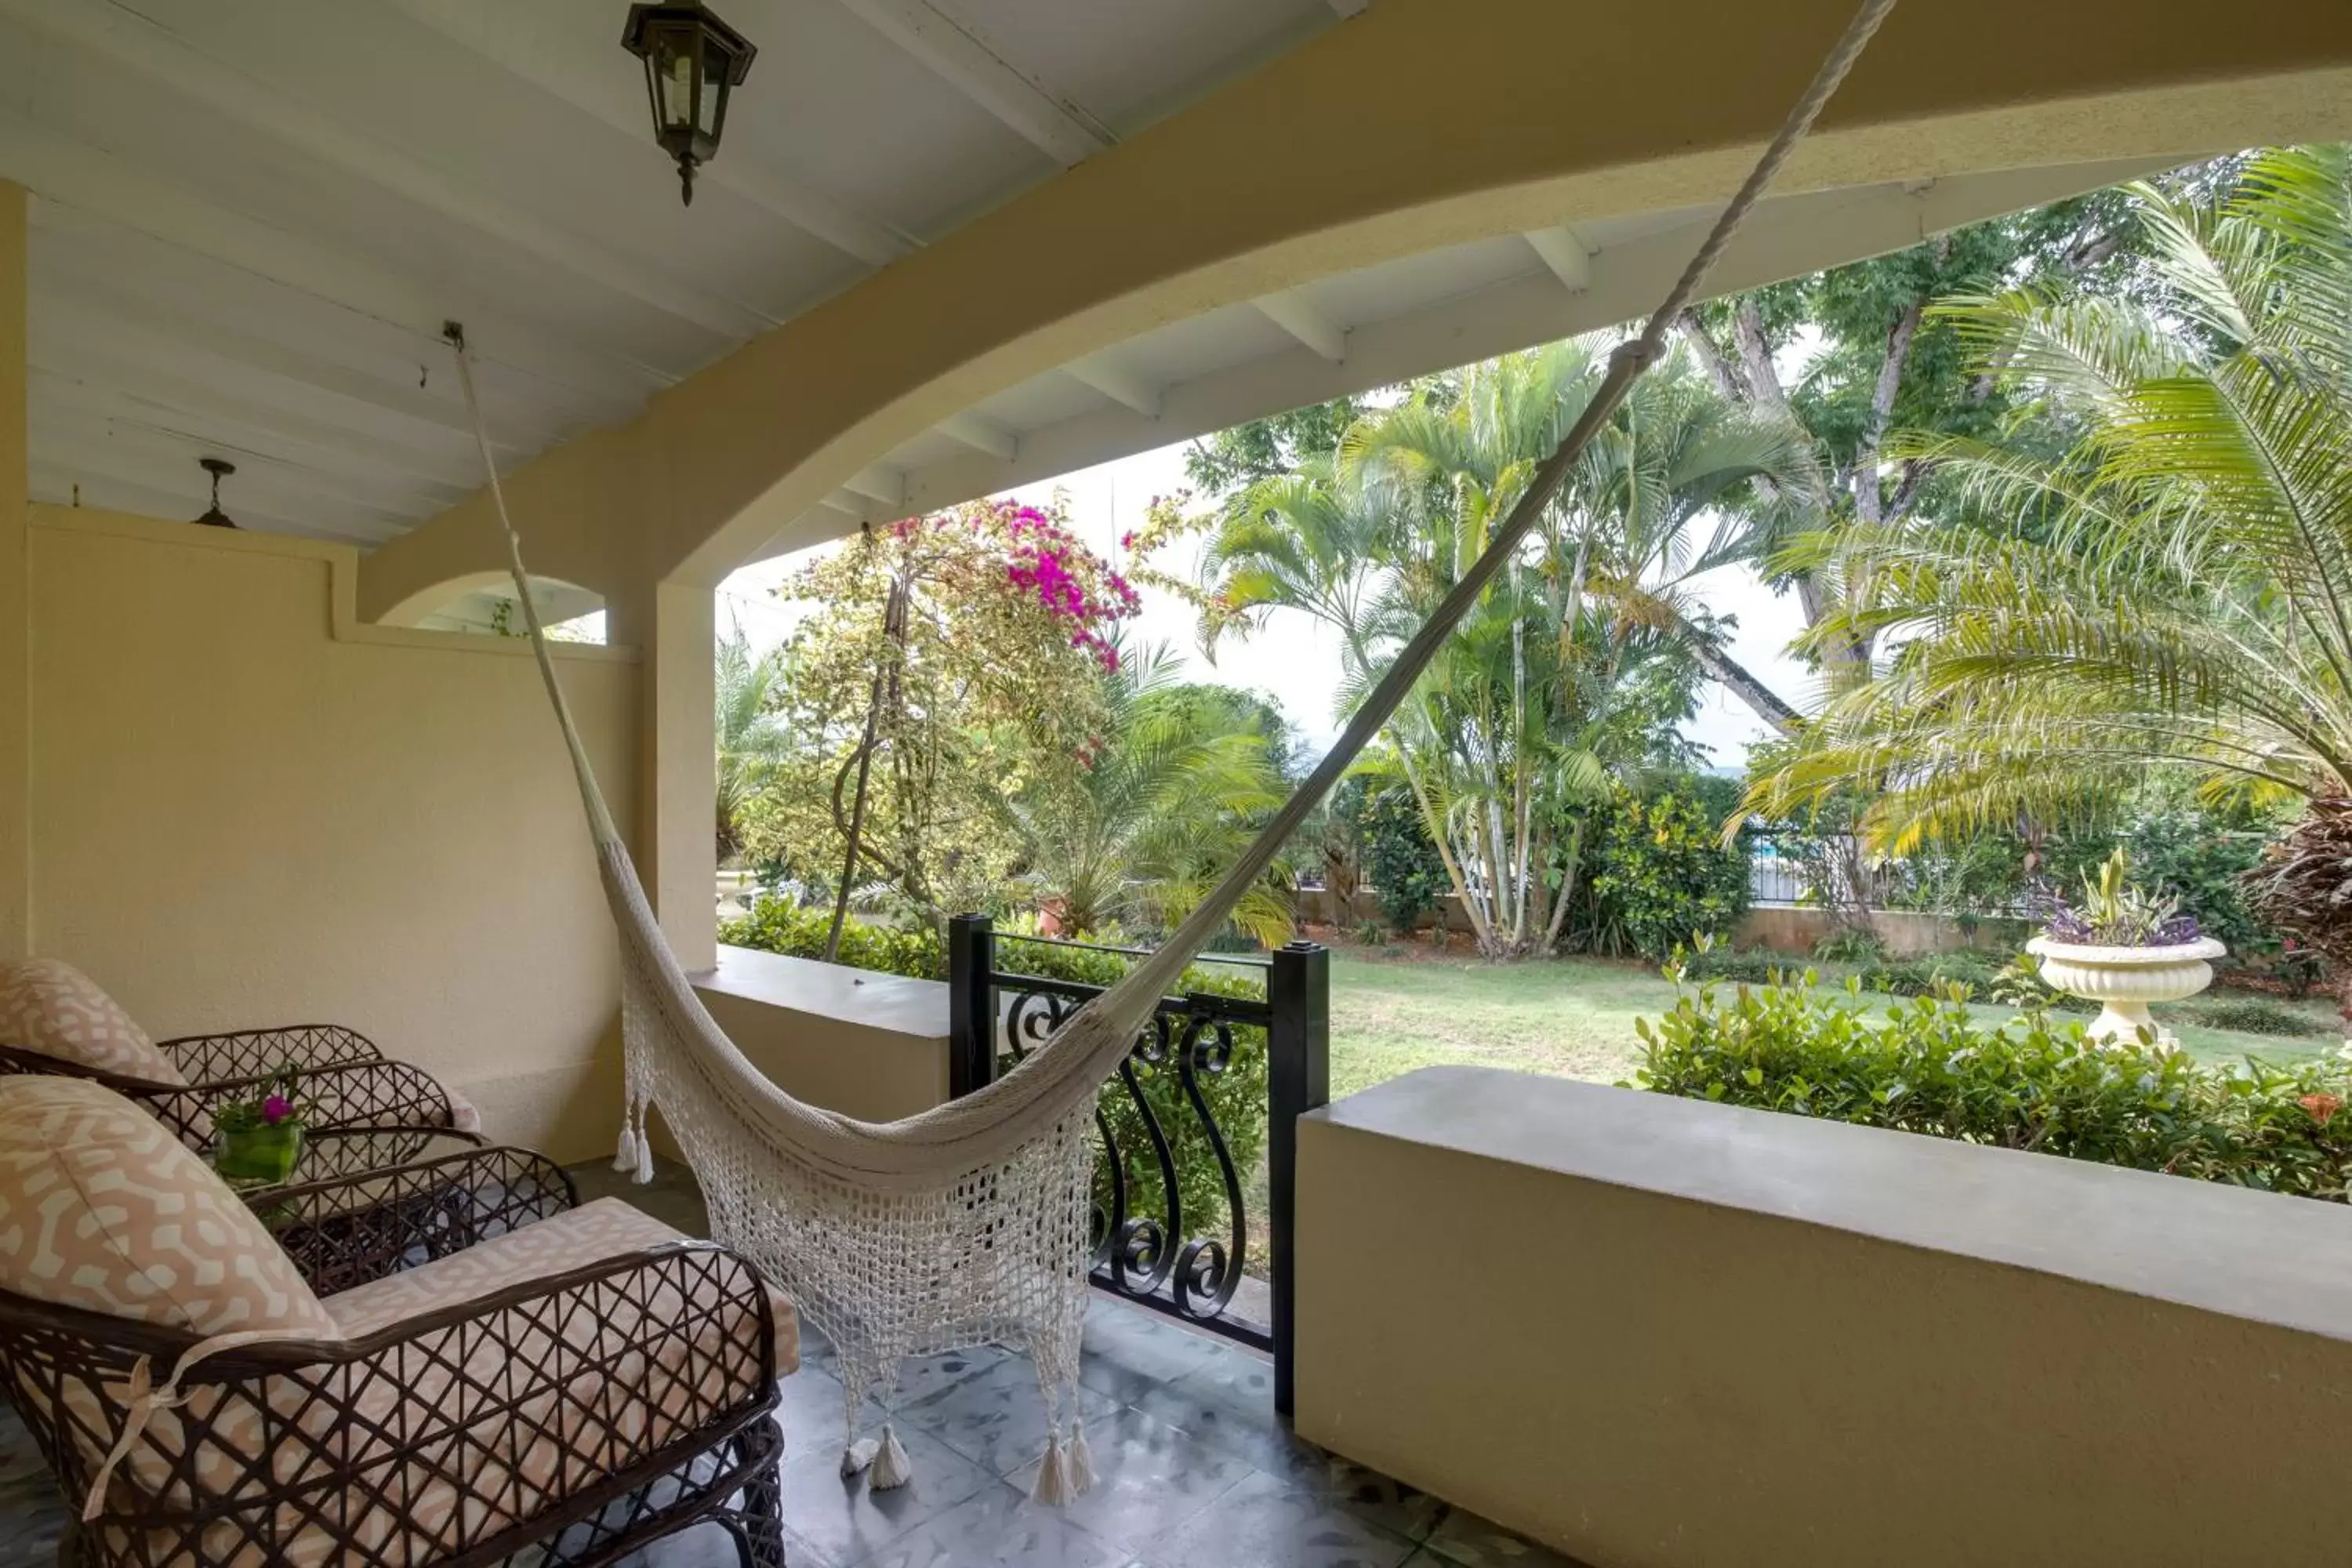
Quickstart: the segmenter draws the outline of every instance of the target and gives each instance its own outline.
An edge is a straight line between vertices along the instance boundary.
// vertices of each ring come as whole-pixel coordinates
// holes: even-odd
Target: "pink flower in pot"
[[[261,1119],[267,1125],[275,1126],[281,1124],[293,1114],[293,1105],[289,1099],[282,1094],[271,1094],[264,1100],[261,1109]]]

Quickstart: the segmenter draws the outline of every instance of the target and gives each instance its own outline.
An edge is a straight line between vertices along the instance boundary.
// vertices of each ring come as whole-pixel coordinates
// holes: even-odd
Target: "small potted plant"
[[[2028,952],[2039,959],[2042,979],[2054,989],[2104,1005],[2087,1031],[2091,1038],[2107,1042],[2132,1041],[2145,1029],[2153,1039],[2158,1032],[2147,1005],[2184,999],[2204,990],[2212,979],[2211,961],[2226,954],[2223,943],[2203,936],[2195,917],[2179,912],[2178,900],[2158,900],[2129,885],[2126,858],[2119,847],[2101,868],[2096,879],[2084,877],[2084,901],[2079,910],[2058,899],[2042,933],[2028,943]]]
[[[268,1185],[285,1183],[291,1175],[303,1147],[310,1107],[299,1095],[299,1074],[290,1065],[279,1068],[246,1098],[221,1101],[212,1109],[215,1131],[214,1168],[225,1178],[236,1184]]]

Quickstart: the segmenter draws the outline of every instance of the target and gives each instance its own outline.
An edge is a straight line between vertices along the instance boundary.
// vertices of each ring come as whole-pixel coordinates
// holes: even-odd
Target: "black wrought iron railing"
[[[1095,1194],[1093,1278],[1097,1289],[1273,1353],[1276,1409],[1290,1410],[1297,1126],[1298,1116],[1328,1101],[1328,952],[1304,942],[1253,960],[1212,959],[1212,971],[1256,972],[1263,984],[1164,997],[1097,1103],[1095,1121],[1103,1147]],[[961,1097],[991,1081],[1042,1043],[1105,984],[1073,973],[1117,970],[1133,951],[995,932],[986,917],[963,916],[950,921],[950,1092]]]

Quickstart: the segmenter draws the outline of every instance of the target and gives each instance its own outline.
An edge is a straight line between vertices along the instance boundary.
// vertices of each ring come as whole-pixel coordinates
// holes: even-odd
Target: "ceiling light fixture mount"
[[[657,143],[675,159],[680,174],[682,202],[691,205],[697,169],[715,157],[721,139],[730,89],[745,79],[757,49],[749,40],[699,3],[632,5],[622,45],[644,63]]]
[[[205,457],[198,459],[199,465],[211,476],[211,504],[206,512],[193,521],[200,525],[235,529],[238,526],[222,510],[220,503],[220,484],[223,478],[233,475],[236,470],[233,463],[216,457]]]

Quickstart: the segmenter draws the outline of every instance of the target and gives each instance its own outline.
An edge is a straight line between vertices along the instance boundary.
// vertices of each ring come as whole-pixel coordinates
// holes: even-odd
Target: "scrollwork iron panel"
[[[1103,1152],[1093,1223],[1093,1273],[1097,1284],[1125,1298],[1261,1348],[1270,1347],[1269,1325],[1234,1309],[1252,1259],[1264,1256],[1264,1239],[1253,1240],[1244,1173],[1204,1085],[1226,1075],[1244,1051],[1264,1055],[1271,1009],[1262,999],[1198,994],[1164,999],[1104,1092],[1095,1120]],[[1099,987],[993,968],[985,974],[1001,1021],[995,1074],[1010,1070],[1053,1035]],[[1185,1211],[1186,1187],[1211,1179],[1223,1200],[1223,1221]],[[1250,1109],[1264,1122],[1263,1101]],[[1263,1146],[1263,1130],[1246,1142]]]

